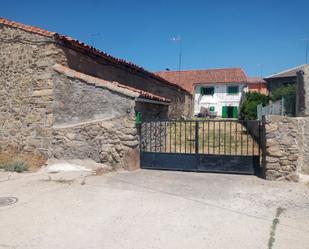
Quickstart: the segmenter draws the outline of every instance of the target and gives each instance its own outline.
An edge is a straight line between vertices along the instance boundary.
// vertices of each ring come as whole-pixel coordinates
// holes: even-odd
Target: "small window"
[[[227,89],[227,93],[230,94],[238,94],[239,92],[239,86],[228,86]]]
[[[214,93],[214,87],[201,87],[200,90],[200,94],[203,95],[213,95]]]
[[[214,112],[215,111],[215,107],[214,106],[210,106],[209,108],[209,112],[210,111]]]

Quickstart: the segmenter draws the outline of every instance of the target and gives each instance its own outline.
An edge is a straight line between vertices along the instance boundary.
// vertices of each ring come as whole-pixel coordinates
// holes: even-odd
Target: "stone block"
[[[49,96],[53,94],[53,89],[44,89],[42,90],[34,90],[32,94],[33,98],[34,97]]]
[[[268,155],[272,157],[281,157],[286,155],[287,154],[283,151],[282,151],[280,147],[276,146],[272,146],[272,147],[267,148],[267,155]]]
[[[123,162],[124,168],[125,169],[130,171],[135,170],[140,168],[140,152],[139,148],[134,148],[136,149],[131,149],[126,152],[124,156]]]
[[[266,170],[266,179],[271,180],[275,180],[282,176],[283,175],[276,170]]]
[[[122,144],[125,146],[133,148],[137,146],[138,146],[139,143],[138,140],[134,140],[136,141],[122,141]]]

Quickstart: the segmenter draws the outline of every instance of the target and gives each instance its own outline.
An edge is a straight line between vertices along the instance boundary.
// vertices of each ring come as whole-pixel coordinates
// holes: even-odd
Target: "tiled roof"
[[[54,70],[69,77],[76,78],[81,80],[89,84],[96,85],[94,86],[106,88],[132,97],[140,97],[152,100],[169,103],[171,101],[170,100],[153,94],[148,92],[131,87],[124,85],[120,84],[117,82],[112,82],[108,81],[79,72],[59,64],[57,64],[53,66]]]
[[[51,32],[34,26],[31,26],[16,22],[9,20],[5,18],[0,17],[0,24],[3,24],[8,26],[13,27],[24,30],[30,32],[34,33],[48,37],[54,37],[52,36],[56,33],[55,32]]]
[[[194,89],[194,85],[198,84],[211,83],[244,83],[248,80],[244,72],[241,68],[223,68],[225,69],[220,69],[198,70],[174,71],[166,71],[156,72],[156,76],[157,75],[169,81],[179,85],[183,88],[192,93]]]
[[[309,66],[309,64],[305,64],[303,65],[302,65],[292,68],[289,69],[278,73],[276,73],[265,78],[265,79],[282,78],[291,77],[295,77],[297,76],[297,72],[301,70],[304,70],[302,69],[306,66]]]
[[[257,83],[261,84],[265,84],[267,83],[263,78],[257,77],[247,77],[247,83],[250,84],[257,84]]]
[[[30,32],[63,41],[68,43],[73,46],[84,50],[89,53],[94,54],[110,61],[115,64],[119,64],[137,72],[139,72],[149,77],[157,80],[165,84],[173,86],[179,88],[186,91],[187,90],[176,84],[168,81],[153,73],[152,73],[137,65],[119,58],[117,58],[95,48],[80,41],[70,37],[66,35],[62,35],[58,33],[49,31],[36,27],[20,23],[3,18],[0,17],[0,24],[2,24],[24,30],[25,31]]]

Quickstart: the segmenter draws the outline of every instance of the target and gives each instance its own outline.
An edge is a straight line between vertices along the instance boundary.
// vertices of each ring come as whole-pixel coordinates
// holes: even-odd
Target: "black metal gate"
[[[220,120],[176,120],[154,121],[142,122],[140,129],[141,167],[145,169],[154,169],[177,170],[188,171],[211,172],[242,173],[245,174],[259,174],[260,164],[260,148],[259,144],[260,130],[260,125],[259,121]]]

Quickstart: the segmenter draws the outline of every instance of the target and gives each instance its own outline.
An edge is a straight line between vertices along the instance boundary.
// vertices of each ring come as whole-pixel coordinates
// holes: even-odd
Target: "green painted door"
[[[222,118],[227,118],[227,106],[223,106],[222,109]]]
[[[238,108],[237,107],[233,107],[233,118],[238,118]]]

